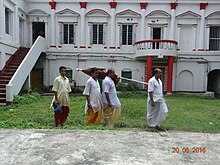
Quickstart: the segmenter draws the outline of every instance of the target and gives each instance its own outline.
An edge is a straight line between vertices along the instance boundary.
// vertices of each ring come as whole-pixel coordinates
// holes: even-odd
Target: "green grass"
[[[206,132],[215,133],[220,133],[220,100],[215,98],[194,96],[192,95],[175,94],[171,95],[165,96],[169,110],[169,114],[162,126],[169,130],[174,131]],[[35,93],[32,93],[16,97],[14,105],[7,107],[0,107],[0,128],[18,128],[23,129],[27,128],[36,129],[54,129],[51,125],[53,122],[53,110],[50,105],[52,97],[45,96],[41,97]],[[120,120],[116,124],[116,129],[121,130],[128,130],[134,128],[142,130],[148,130],[146,127],[146,101],[147,95],[144,93],[131,93],[118,94],[122,104],[122,112]],[[79,94],[71,95],[70,113],[66,125],[61,129],[96,129],[100,130],[108,128],[103,126],[103,123],[97,126],[89,126],[85,124],[86,116],[84,112],[85,97]],[[62,128],[58,127],[57,130]]]

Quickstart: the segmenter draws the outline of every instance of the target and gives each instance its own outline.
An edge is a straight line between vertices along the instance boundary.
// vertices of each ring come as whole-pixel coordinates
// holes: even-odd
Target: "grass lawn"
[[[201,132],[220,133],[220,100],[215,98],[178,94],[174,94],[165,96],[169,110],[169,114],[162,126],[163,127],[171,131],[180,131]],[[0,107],[0,128],[18,128],[23,129],[28,128],[35,129],[54,129],[51,125],[53,122],[53,109],[49,107],[53,97],[46,96],[38,97],[31,95],[22,96],[17,98],[14,105],[7,107]],[[146,127],[146,101],[147,95],[143,93],[125,93],[119,95],[122,105],[122,112],[120,120],[117,123],[115,129],[124,130],[135,128],[142,130],[148,130]],[[65,126],[56,128],[55,129],[108,129],[103,126],[103,123],[97,126],[91,126],[85,125],[85,120],[86,116],[84,112],[85,97],[79,94],[71,95],[70,115]]]

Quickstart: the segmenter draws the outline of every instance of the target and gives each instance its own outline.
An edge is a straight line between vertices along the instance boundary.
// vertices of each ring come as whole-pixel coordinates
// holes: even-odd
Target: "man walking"
[[[154,71],[154,75],[148,82],[148,91],[147,110],[147,122],[149,127],[157,130],[164,131],[160,126],[161,124],[166,118],[168,111],[168,109],[163,96],[162,81],[161,83],[160,77],[162,76],[162,72],[161,69],[156,68]]]
[[[103,81],[102,90],[102,97],[104,109],[104,116],[106,120],[107,124],[107,125],[109,128],[113,128],[116,122],[120,116],[121,112],[121,104],[118,98],[116,91],[116,89],[114,81],[112,80],[114,77],[115,73],[114,69],[108,69],[107,75]]]
[[[86,103],[85,110],[87,113],[86,125],[87,124],[99,124],[101,120],[102,114],[102,108],[101,91],[100,86],[97,79],[98,77],[98,72],[97,68],[93,67],[95,68],[91,68],[91,77],[86,81],[85,88],[83,94],[84,95],[86,96]]]

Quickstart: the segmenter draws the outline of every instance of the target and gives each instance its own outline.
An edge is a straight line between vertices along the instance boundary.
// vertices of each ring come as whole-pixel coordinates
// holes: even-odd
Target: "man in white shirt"
[[[149,127],[157,130],[164,131],[160,126],[161,124],[166,118],[168,111],[168,110],[167,106],[163,97],[162,83],[160,79],[161,75],[162,77],[162,73],[161,69],[156,68],[154,71],[154,75],[148,82],[148,92],[147,111],[147,122]]]
[[[114,81],[112,80],[115,74],[115,73],[114,69],[108,69],[107,75],[103,81],[102,86],[102,98],[104,109],[104,116],[106,120],[107,124],[108,127],[113,128],[121,113],[121,104],[118,98]]]
[[[88,116],[87,115],[86,124],[96,124],[100,123],[102,115],[102,107],[103,107],[102,103],[100,86],[97,79],[98,75],[98,70],[95,68],[91,68],[91,77],[86,81],[85,88],[83,94],[84,95],[86,96],[86,100],[85,111],[86,111]]]

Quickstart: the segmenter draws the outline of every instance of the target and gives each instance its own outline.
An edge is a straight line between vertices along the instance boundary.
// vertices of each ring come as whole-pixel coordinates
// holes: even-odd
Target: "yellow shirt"
[[[70,86],[69,79],[66,77],[62,77],[61,75],[55,78],[53,86],[52,91],[57,92],[57,96],[61,106],[69,106],[70,103],[69,92],[71,92],[71,88]],[[55,100],[55,96],[54,95],[53,101]]]

